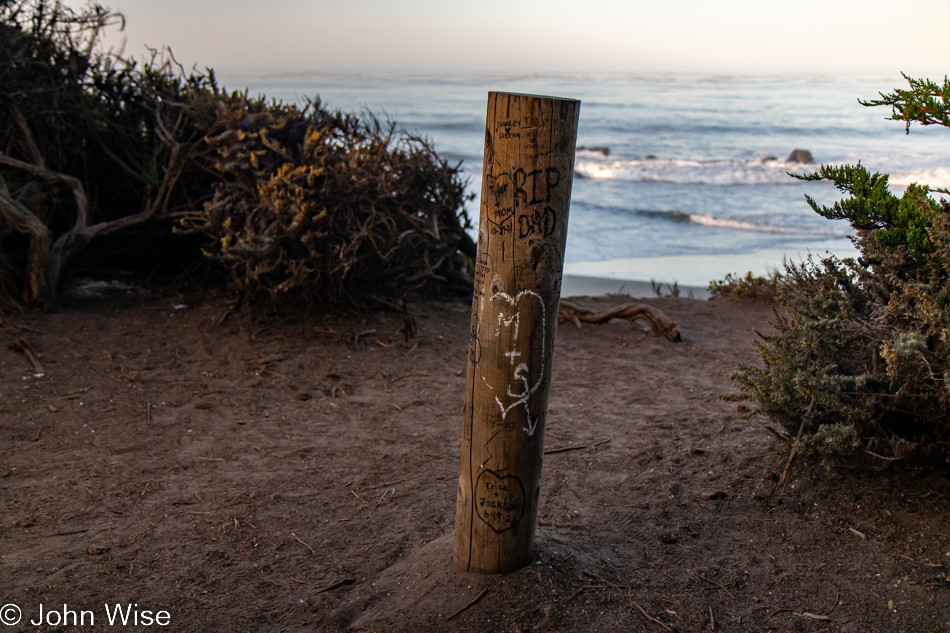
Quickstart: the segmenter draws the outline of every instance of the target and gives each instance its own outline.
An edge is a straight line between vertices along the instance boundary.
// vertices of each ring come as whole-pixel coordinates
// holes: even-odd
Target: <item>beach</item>
[[[950,631],[950,466],[946,451],[948,228],[950,87],[902,73],[941,60],[938,10],[915,5],[915,29],[898,32],[886,11],[822,5],[820,20],[803,6],[620,3],[268,3],[267,7],[130,2],[129,17],[109,8],[25,0],[0,4],[0,97],[0,375],[0,629],[14,632],[118,629],[266,633],[532,633],[701,632],[900,633]]]
[[[250,319],[213,295],[153,291],[146,295],[72,298],[58,312],[18,317],[5,328],[6,341],[27,341],[43,372],[13,346],[0,347],[0,530],[3,542],[0,595],[28,616],[88,610],[104,625],[103,605],[132,604],[141,612],[166,612],[175,631],[507,631],[800,630],[869,631],[942,630],[950,620],[950,593],[945,578],[949,488],[940,473],[889,462],[828,471],[805,458],[797,460],[784,487],[771,496],[791,448],[764,419],[746,419],[742,408],[718,397],[733,392],[728,376],[738,362],[757,363],[754,330],[768,333],[773,305],[683,298],[575,297],[571,301],[595,310],[639,300],[669,316],[683,336],[677,344],[628,322],[558,326],[547,424],[536,554],[530,566],[506,576],[478,576],[452,572],[451,551],[471,302],[432,298],[409,302],[417,336],[405,339],[403,315],[391,312]]]
[[[817,242],[797,248],[781,248],[763,249],[752,253],[715,255],[677,255],[646,258],[630,258],[569,263],[565,265],[564,289],[565,296],[578,295],[627,294],[633,297],[647,297],[674,292],[674,287],[683,296],[699,299],[709,298],[709,282],[721,280],[730,274],[742,277],[748,273],[767,278],[775,273],[784,274],[786,264],[799,265],[810,261],[817,264],[822,258],[835,257],[839,259],[857,257],[857,251],[848,239],[826,242]]]

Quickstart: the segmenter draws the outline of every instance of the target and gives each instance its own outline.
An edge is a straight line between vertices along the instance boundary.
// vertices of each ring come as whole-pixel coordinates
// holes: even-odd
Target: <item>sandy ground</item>
[[[70,612],[105,631],[116,604],[140,617],[138,630],[217,631],[943,631],[950,630],[950,487],[947,472],[910,464],[846,466],[834,471],[796,461],[787,487],[768,498],[790,450],[761,420],[743,420],[735,405],[717,397],[732,390],[728,375],[738,361],[756,361],[753,328],[767,328],[770,305],[668,298],[644,300],[676,321],[684,341],[675,344],[626,323],[559,327],[546,442],[545,456],[537,553],[531,566],[506,576],[463,575],[452,571],[451,556],[470,308],[462,300],[411,304],[419,334],[406,343],[397,313],[336,315],[256,322],[231,314],[224,300],[156,293],[142,297],[75,300],[57,313],[16,318],[6,327],[0,355],[0,604],[19,606],[21,621],[0,631],[73,630]],[[34,348],[45,373],[40,377],[15,342]],[[587,307],[608,307],[624,298],[579,299]],[[168,626],[141,626],[149,617]]]

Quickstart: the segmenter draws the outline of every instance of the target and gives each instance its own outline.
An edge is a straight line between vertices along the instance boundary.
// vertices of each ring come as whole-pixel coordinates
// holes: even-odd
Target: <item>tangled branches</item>
[[[316,100],[301,108],[220,89],[212,71],[187,73],[165,50],[142,65],[97,48],[102,29],[125,24],[122,17],[95,4],[79,14],[57,2],[21,0],[0,3],[0,307],[22,305],[30,309],[54,302],[61,275],[98,238],[137,226],[134,251],[146,264],[170,257],[183,262],[200,255],[198,242],[236,287],[257,306],[295,297],[322,303],[399,295],[428,283],[467,284],[465,256],[474,258],[474,244],[466,233],[465,186],[456,167],[445,164],[425,140],[396,132],[393,125],[327,111]],[[168,249],[173,226],[197,239],[180,239]]]
[[[0,150],[0,295],[7,306],[21,302],[29,309],[53,302],[64,268],[96,238],[164,217],[170,217],[193,204],[210,185],[208,177],[195,168],[202,131],[213,119],[213,102],[207,98],[218,92],[212,76],[185,76],[179,67],[157,54],[139,70],[137,64],[98,50],[97,44],[103,29],[124,23],[122,17],[95,4],[80,14],[59,3],[27,0],[0,5]]]
[[[222,177],[201,218],[193,218],[190,225],[217,238],[208,254],[223,265],[246,297],[259,301],[275,301],[288,294],[327,304],[347,298],[400,294],[431,281],[468,284],[462,252],[474,258],[474,245],[465,231],[469,222],[463,207],[466,196],[458,170],[439,159],[425,140],[396,133],[392,124],[384,127],[372,116],[363,121],[352,116],[329,112],[313,101],[302,108],[250,99],[238,93],[220,101],[217,124],[205,140],[218,156],[212,168]]]

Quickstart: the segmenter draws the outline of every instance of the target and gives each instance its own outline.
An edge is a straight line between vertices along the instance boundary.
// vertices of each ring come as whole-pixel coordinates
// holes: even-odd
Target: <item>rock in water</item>
[[[800,163],[809,164],[814,162],[812,155],[809,150],[793,149],[786,160],[786,162],[795,163]]]

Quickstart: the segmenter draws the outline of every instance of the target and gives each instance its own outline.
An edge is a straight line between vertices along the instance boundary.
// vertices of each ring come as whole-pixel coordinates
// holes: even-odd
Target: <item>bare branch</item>
[[[45,167],[38,166],[27,162],[12,158],[0,153],[0,164],[16,168],[49,181],[64,183],[72,189],[77,208],[77,217],[73,230],[80,230],[88,224],[88,201],[82,183],[75,177],[53,171]]]
[[[32,212],[9,195],[9,191],[4,184],[0,191],[0,218],[4,219],[15,230],[30,236],[30,243],[27,270],[27,286],[24,299],[28,306],[38,306],[45,300],[47,288],[47,269],[49,258],[49,250],[51,238],[49,230]]]
[[[29,126],[12,99],[5,93],[0,92],[0,99],[6,107],[13,121],[14,125],[17,129],[24,144],[26,152],[33,163],[42,168],[47,167],[44,159],[35,141]]]

